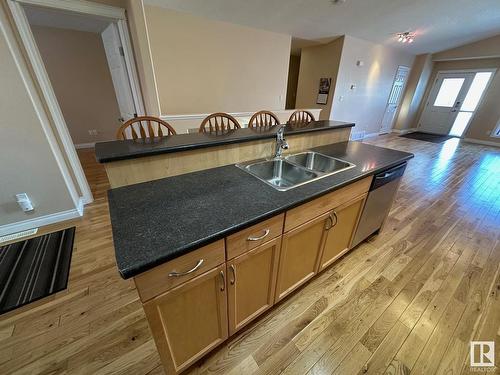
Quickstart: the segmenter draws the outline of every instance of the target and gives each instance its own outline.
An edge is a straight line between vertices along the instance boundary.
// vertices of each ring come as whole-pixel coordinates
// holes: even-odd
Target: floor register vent
[[[0,243],[1,243],[18,239],[25,237],[34,235],[38,232],[38,228],[33,228],[35,229],[31,229],[11,234],[3,236],[0,237]]]

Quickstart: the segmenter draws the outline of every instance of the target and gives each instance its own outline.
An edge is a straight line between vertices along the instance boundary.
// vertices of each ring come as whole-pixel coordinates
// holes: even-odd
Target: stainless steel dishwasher
[[[374,176],[358,226],[357,230],[355,234],[352,246],[354,247],[380,229],[384,220],[388,214],[399,185],[400,180],[404,173],[407,164],[406,162],[395,167],[390,168],[379,173]]]

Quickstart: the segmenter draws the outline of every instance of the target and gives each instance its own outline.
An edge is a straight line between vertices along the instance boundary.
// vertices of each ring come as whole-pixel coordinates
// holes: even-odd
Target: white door
[[[475,73],[471,72],[457,72],[455,73],[438,73],[420,120],[420,124],[419,131],[438,134],[449,134],[450,131],[473,81]]]
[[[395,77],[389,97],[384,115],[379,132],[381,134],[389,133],[392,129],[396,112],[405,86],[409,71],[409,67],[403,66],[399,66]]]
[[[127,69],[122,46],[116,23],[111,23],[101,34],[106,55],[114,87],[121,116],[121,121],[123,122],[135,117],[138,112],[134,103],[132,90],[130,80]]]

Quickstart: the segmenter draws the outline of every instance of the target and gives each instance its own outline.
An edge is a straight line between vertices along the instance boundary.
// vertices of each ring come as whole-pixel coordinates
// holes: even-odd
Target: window
[[[442,83],[433,105],[441,107],[453,107],[456,99],[459,94],[463,84],[465,80],[464,78],[445,78]]]

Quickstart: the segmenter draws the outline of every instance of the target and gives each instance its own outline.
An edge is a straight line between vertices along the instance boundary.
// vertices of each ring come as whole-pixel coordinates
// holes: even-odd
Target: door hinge
[[[119,54],[124,57],[124,50],[122,46],[120,46],[119,49]]]

